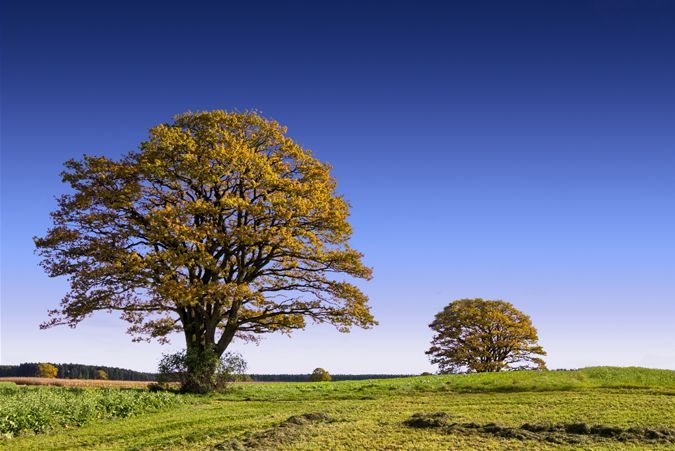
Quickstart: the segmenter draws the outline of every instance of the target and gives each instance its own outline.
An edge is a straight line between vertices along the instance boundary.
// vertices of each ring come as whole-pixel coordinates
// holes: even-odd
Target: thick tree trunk
[[[186,345],[186,349],[183,373],[181,380],[181,390],[185,392],[196,393],[204,393],[211,390],[211,385],[215,371],[215,366],[210,363],[214,360],[208,354],[209,348],[204,331],[204,326],[198,312],[193,308],[187,308],[181,312],[181,317]]]

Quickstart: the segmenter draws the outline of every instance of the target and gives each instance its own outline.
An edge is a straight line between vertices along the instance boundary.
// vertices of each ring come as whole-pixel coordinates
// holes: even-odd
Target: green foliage
[[[102,369],[98,369],[100,370],[97,370],[97,379],[104,380],[108,380],[108,375],[106,371]]]
[[[545,363],[539,356],[547,355],[538,343],[537,332],[528,316],[516,309],[512,304],[502,301],[484,300],[479,299],[463,299],[451,302],[438,314],[429,326],[436,333],[433,338],[431,347],[426,353],[431,356],[431,362],[439,365],[440,373],[477,372],[496,372],[504,370],[546,369]]]
[[[46,363],[41,363],[37,365],[37,371],[36,376],[44,378],[56,378],[58,373],[58,368],[52,364]]]
[[[166,393],[150,393],[144,390],[94,389],[75,389],[52,387],[11,387],[1,386],[0,391],[0,433],[11,436],[29,433],[40,433],[59,427],[80,426],[96,419],[100,419],[131,416],[139,413],[166,407],[180,403],[182,399],[177,395]]]
[[[332,381],[332,379],[329,373],[325,369],[321,368],[317,368],[315,369],[314,369],[310,376],[310,381],[315,382],[321,382]]]
[[[206,393],[213,390],[220,391],[224,390],[229,383],[241,379],[246,371],[246,361],[237,353],[227,353],[220,357],[212,348],[207,348],[204,352],[192,349],[185,350],[172,354],[164,354],[159,364],[158,383],[179,382],[182,391],[188,393]]]

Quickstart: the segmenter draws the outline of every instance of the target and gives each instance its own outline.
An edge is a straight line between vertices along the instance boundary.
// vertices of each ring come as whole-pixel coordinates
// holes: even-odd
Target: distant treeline
[[[310,374],[250,374],[249,376],[251,380],[259,382],[306,382],[310,380]],[[388,374],[330,374],[333,381],[350,380],[383,379],[398,378],[409,377],[412,375]]]
[[[98,370],[105,370],[109,380],[142,381],[152,381],[156,380],[156,375],[152,373],[146,373],[125,369],[113,367],[76,364],[52,364],[58,368],[57,378],[70,379],[98,379]],[[35,377],[38,373],[38,363],[23,363],[18,365],[6,365],[0,366],[0,377]]]
[[[155,381],[157,376],[155,373],[148,373],[113,367],[85,365],[81,364],[52,364],[58,368],[57,378],[70,379],[98,379],[98,370],[104,370],[107,374],[109,380],[142,381]],[[38,363],[24,363],[17,365],[0,365],[0,377],[35,377],[38,373]],[[311,374],[249,374],[246,379],[258,382],[308,382]],[[412,375],[382,374],[331,374],[333,381],[350,380],[381,379],[408,377]]]

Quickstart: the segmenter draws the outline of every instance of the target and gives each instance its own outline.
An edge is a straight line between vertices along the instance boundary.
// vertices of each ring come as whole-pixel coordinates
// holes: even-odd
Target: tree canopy
[[[546,355],[542,347],[538,345],[537,331],[532,324],[531,319],[508,302],[498,300],[462,299],[450,303],[436,316],[430,327],[436,334],[433,338],[431,347],[426,353],[431,356],[431,362],[439,365],[440,373],[450,373],[466,371],[473,372],[495,372],[508,369],[545,369],[545,363],[539,356]]]
[[[73,190],[58,199],[58,209],[51,214],[54,224],[45,237],[34,239],[44,268],[51,277],[68,276],[70,289],[43,327],[65,324],[73,327],[96,311],[120,312],[135,339],[158,339],[164,342],[171,333],[183,331],[189,349],[203,350],[211,346],[220,356],[235,337],[254,340],[259,333],[286,332],[305,327],[307,320],[329,323],[346,332],[353,326],[368,328],[376,324],[363,291],[343,276],[370,280],[372,270],[362,264],[362,255],[348,244],[352,231],[348,221],[349,205],[336,191],[336,184],[328,166],[286,135],[286,128],[253,112],[213,111],[178,115],[173,122],[154,127],[139,149],[116,160],[99,155],[66,162],[62,178]]]

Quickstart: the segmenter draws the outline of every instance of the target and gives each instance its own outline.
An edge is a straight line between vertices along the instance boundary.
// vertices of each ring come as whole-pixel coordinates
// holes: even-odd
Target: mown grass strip
[[[595,441],[612,440],[648,444],[675,444],[675,428],[626,428],[604,425],[590,425],[586,423],[576,423],[536,424],[526,423],[518,427],[501,426],[494,423],[479,424],[474,422],[464,423],[453,421],[452,416],[444,412],[433,412],[429,413],[416,413],[403,423],[407,426],[412,428],[433,429],[440,430],[448,434],[481,434],[510,439],[543,441],[558,444],[589,444]]]

